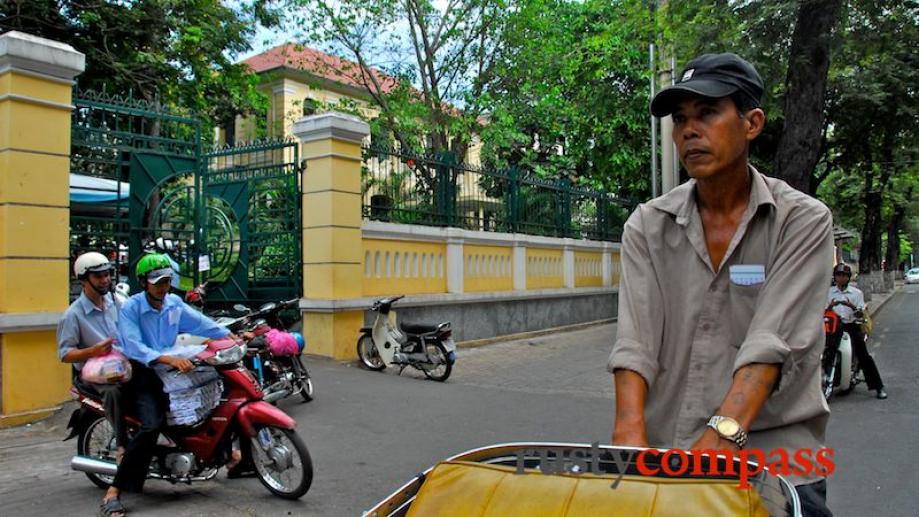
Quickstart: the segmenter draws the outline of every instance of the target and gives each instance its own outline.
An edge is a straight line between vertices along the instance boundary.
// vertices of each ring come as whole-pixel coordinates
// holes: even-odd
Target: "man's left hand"
[[[712,450],[727,449],[733,452],[736,452],[740,450],[737,444],[729,440],[723,438],[719,435],[711,428],[707,428],[700,437],[690,448],[690,450],[703,450],[708,449]]]

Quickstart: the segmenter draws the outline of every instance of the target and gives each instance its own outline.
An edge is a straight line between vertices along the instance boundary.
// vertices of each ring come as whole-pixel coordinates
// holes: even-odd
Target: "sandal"
[[[104,501],[100,506],[100,517],[124,517],[127,513],[125,508],[117,496]]]
[[[233,449],[231,453],[229,461],[225,465],[228,470],[232,470],[238,466],[242,461],[242,454],[240,450]]]

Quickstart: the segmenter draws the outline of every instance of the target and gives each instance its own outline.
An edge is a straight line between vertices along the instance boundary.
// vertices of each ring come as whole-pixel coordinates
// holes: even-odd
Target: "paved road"
[[[832,400],[828,445],[836,449],[837,472],[829,479],[828,491],[831,508],[840,516],[858,516],[862,515],[914,517],[919,514],[919,474],[916,469],[919,449],[919,373],[919,285],[909,285],[904,287],[884,305],[875,323],[875,333],[869,344],[889,394],[888,400],[879,401],[860,384],[852,394]]]
[[[235,515],[358,515],[414,475],[443,457],[482,445],[518,440],[608,441],[612,411],[612,386],[604,367],[615,325],[604,325],[577,331],[473,349],[461,349],[455,374],[445,385],[427,381],[407,371],[401,377],[392,372],[376,373],[318,358],[310,362],[317,385],[317,399],[309,405],[287,400],[281,405],[293,415],[314,457],[316,477],[312,490],[301,500],[293,503],[274,499],[254,480],[225,480],[222,475],[214,482],[185,487],[151,481],[144,496],[128,496],[125,501],[137,516]],[[829,444],[837,449],[838,471],[830,481],[830,506],[841,516],[870,514],[888,516],[915,515],[917,477],[912,471],[919,406],[915,396],[919,364],[913,336],[919,335],[919,288],[909,287],[889,301],[877,320],[876,355],[891,397],[886,401],[871,399],[863,388],[834,402]],[[26,430],[0,431],[0,515],[92,515],[102,494],[81,475],[66,468],[75,444],[60,442],[62,417]]]
[[[144,495],[124,498],[133,515],[220,515],[357,515],[399,487],[414,475],[444,457],[482,445],[520,440],[607,441],[611,430],[610,380],[604,369],[611,326],[601,326],[570,333],[473,349],[461,349],[455,374],[446,384],[435,383],[407,370],[401,377],[392,372],[375,373],[317,358],[309,362],[317,387],[317,399],[307,405],[290,400],[281,404],[296,420],[314,459],[316,475],[312,490],[297,503],[273,499],[256,480],[225,480],[221,474],[216,481],[187,487],[149,481]],[[0,515],[92,515],[102,494],[79,473],[69,471],[68,462],[75,442],[60,443],[65,419],[60,417],[36,427],[34,432],[0,430]]]

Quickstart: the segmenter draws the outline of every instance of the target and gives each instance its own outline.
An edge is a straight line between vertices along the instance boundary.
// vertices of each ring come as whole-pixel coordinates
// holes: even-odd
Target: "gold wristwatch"
[[[742,427],[735,419],[725,416],[715,415],[708,421],[707,426],[711,428],[722,438],[730,441],[736,444],[740,449],[744,448],[749,437]]]

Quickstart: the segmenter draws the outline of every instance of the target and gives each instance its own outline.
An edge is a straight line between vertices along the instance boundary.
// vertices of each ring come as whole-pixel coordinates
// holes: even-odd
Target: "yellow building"
[[[354,62],[310,48],[286,42],[243,61],[263,79],[258,88],[269,97],[271,103],[267,122],[268,136],[275,138],[293,138],[293,123],[306,115],[333,108],[344,101],[358,110],[364,119],[372,119],[378,115],[378,111],[372,104],[372,98],[360,78],[360,68]],[[253,140],[256,136],[255,125],[251,119],[237,117],[234,128],[220,128],[217,140],[222,143],[236,143]],[[380,85],[383,91],[388,92],[397,86],[397,79],[378,72],[374,78]]]
[[[301,45],[285,43],[243,61],[263,79],[258,88],[270,98],[267,124],[268,136],[276,138],[293,138],[293,124],[304,116],[335,109],[347,112],[356,112],[366,121],[378,116],[379,112],[368,89],[364,85],[360,67],[354,62]],[[501,206],[500,200],[489,198],[481,189],[472,174],[464,174],[458,181],[457,204],[465,208],[467,219],[482,221],[487,225],[488,214]],[[217,129],[216,141],[222,144],[252,141],[256,136],[256,127],[252,119],[237,117],[234,127]],[[375,69],[372,80],[385,94],[391,91],[399,84],[397,79]],[[475,136],[463,160],[467,165],[480,166],[481,141]],[[393,173],[402,166],[393,158],[391,163],[372,163],[373,169]],[[414,176],[407,175],[401,188],[409,192],[415,189]],[[372,186],[364,192],[366,206],[376,190]],[[370,143],[369,136],[363,143]]]

